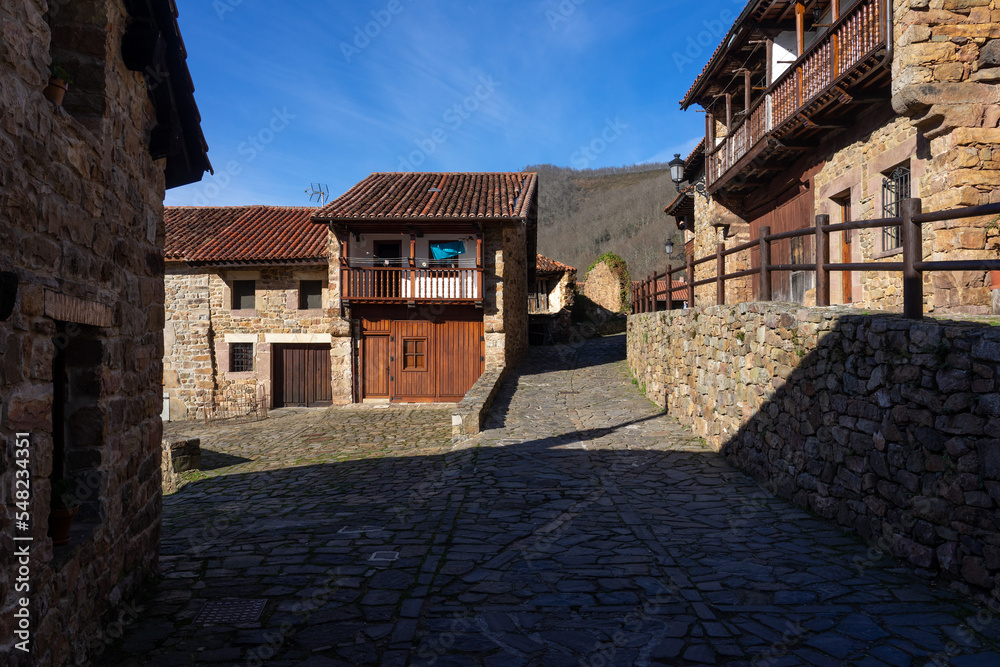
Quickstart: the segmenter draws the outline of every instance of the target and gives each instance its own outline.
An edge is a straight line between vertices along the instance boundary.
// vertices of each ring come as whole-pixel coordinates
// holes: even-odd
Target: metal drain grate
[[[257,621],[266,605],[268,599],[250,599],[246,600],[232,599],[231,600],[211,601],[207,602],[195,619],[195,623],[203,625],[223,625],[253,623]]]

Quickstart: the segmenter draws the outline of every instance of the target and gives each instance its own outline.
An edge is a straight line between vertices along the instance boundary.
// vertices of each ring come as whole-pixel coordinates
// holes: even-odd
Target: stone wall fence
[[[731,462],[755,477],[765,488],[847,528],[927,574],[942,575],[975,592],[991,591],[1000,599],[1000,327],[955,320],[909,320],[897,315],[860,313],[847,307],[807,308],[791,304],[762,302],[633,315],[628,320],[628,358],[630,369],[648,397],[692,429]]]

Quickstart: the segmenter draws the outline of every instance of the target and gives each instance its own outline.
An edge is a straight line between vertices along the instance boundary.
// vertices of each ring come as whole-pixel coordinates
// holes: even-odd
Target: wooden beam
[[[796,39],[797,52],[796,55],[797,58],[802,56],[805,50],[804,39],[804,35],[805,5],[801,2],[796,2],[795,7]]]
[[[746,113],[749,113],[751,106],[751,97],[752,87],[751,74],[749,69],[744,69],[745,104],[744,109]]]
[[[773,81],[773,71],[772,67],[773,57],[773,47],[774,43],[773,39],[769,38],[766,41],[766,78],[765,85],[769,87]]]
[[[731,134],[732,128],[732,93],[725,93],[726,109],[726,116],[727,136]]]

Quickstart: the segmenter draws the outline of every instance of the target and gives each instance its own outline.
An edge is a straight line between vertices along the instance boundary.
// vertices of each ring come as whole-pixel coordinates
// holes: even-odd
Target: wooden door
[[[392,401],[432,402],[436,399],[435,383],[438,358],[434,348],[434,324],[429,321],[410,320],[392,322],[390,341],[391,354],[390,361],[390,392]]]
[[[436,325],[437,392],[439,402],[460,401],[482,373],[484,368],[484,326],[482,321],[445,321]]]
[[[277,351],[275,369],[275,407],[307,407],[332,405],[331,349],[329,345],[279,345]]]
[[[387,333],[365,335],[362,340],[363,374],[362,378],[363,384],[362,398],[388,398],[390,394],[389,378],[390,374],[390,350],[389,341],[390,337]]]

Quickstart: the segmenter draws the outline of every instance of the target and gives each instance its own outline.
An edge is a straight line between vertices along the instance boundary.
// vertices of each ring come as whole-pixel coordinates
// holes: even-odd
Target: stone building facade
[[[71,3],[17,2],[0,5],[0,314],[0,522],[0,654],[5,664],[42,666],[85,663],[101,650],[115,624],[135,618],[134,597],[156,573],[161,511],[160,469],[163,296],[163,198],[165,189],[198,180],[209,167],[173,3],[160,0],[141,5],[101,0],[83,0]],[[52,486],[62,479],[81,504],[66,544],[54,545],[47,526],[53,510]],[[60,107],[43,94],[54,62],[70,72],[75,79]],[[162,39],[166,49],[155,52],[136,47],[151,34]],[[169,72],[169,84],[142,72]]]
[[[281,405],[284,398],[275,384],[276,355],[286,346],[325,346],[329,361],[331,392],[306,397],[306,403],[327,404],[350,393],[350,365],[349,324],[339,316],[339,307],[331,293],[327,233],[309,222],[315,208],[249,206],[245,207],[173,207],[166,209],[166,312],[164,332],[164,391],[169,405],[165,415],[171,420],[200,419],[257,405]],[[242,304],[233,289],[252,283],[253,294],[244,294]],[[239,362],[231,356],[241,354]]]
[[[895,216],[902,198],[921,198],[924,212],[997,202],[1000,111],[1000,32],[997,9],[987,0],[864,0],[853,4],[813,3],[818,16],[810,17],[801,5],[761,0],[749,4],[682,102],[684,108],[697,103],[708,111],[703,160],[684,174],[693,182],[702,176],[706,196],[694,194],[693,226],[696,258],[712,254],[720,240],[729,248],[755,238],[766,223],[773,233],[814,226],[816,214],[829,214],[831,223]],[[1000,233],[991,217],[924,225],[924,259],[995,259],[1000,249]],[[990,280],[985,271],[925,273],[925,312],[982,314],[990,311]],[[902,307],[901,272],[832,272],[830,303],[849,303],[862,308],[897,311]],[[872,229],[832,233],[830,243],[832,263],[900,261],[899,236]],[[793,271],[772,275],[773,299],[815,304],[814,274]],[[814,262],[813,239],[783,239],[772,247],[772,262],[787,264]],[[756,265],[756,250],[728,257],[728,272]],[[727,289],[727,301],[757,298],[754,277],[742,288]],[[697,303],[715,303],[714,284],[699,288]],[[715,276],[713,263],[697,266],[697,279]],[[746,65],[735,79],[726,67],[737,60]],[[830,43],[839,39],[838,61],[830,63]]]
[[[390,182],[399,178],[426,179],[425,193],[444,179],[470,175],[373,175],[323,209],[266,207],[168,208],[164,384],[170,420],[197,419],[246,411],[251,404],[260,408],[376,401],[459,401],[485,369],[501,369],[518,363],[527,350],[528,248],[534,237],[534,175],[518,175],[511,183],[527,182],[521,207],[506,216],[409,220],[348,217],[343,206],[361,206],[372,187],[407,193]],[[486,201],[482,194],[510,175],[477,175],[450,192],[456,202],[467,198]],[[419,375],[393,366],[403,360],[420,364]],[[456,253],[451,258],[435,259],[435,251]],[[416,345],[409,351],[391,345]]]

